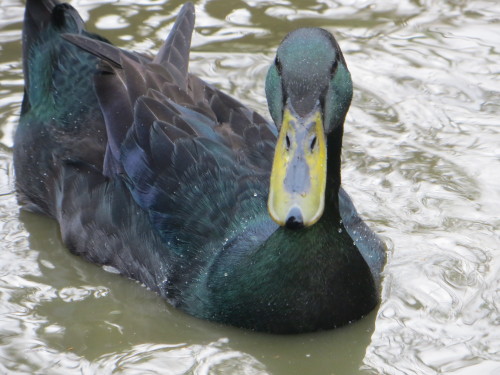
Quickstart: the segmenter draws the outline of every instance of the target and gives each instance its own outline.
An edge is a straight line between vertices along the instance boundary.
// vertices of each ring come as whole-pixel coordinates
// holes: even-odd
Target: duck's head
[[[325,205],[325,192],[327,184],[327,136],[342,127],[352,96],[352,81],[340,48],[332,35],[325,30],[317,28],[302,28],[289,33],[279,46],[274,63],[269,69],[266,80],[266,94],[271,115],[279,131],[271,175],[268,208],[271,216],[279,225],[291,228],[300,228],[313,225],[321,218]]]

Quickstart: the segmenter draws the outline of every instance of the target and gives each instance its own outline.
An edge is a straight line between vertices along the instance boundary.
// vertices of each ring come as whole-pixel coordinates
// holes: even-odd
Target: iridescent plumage
[[[79,15],[71,6],[52,0],[41,1],[28,0],[24,26],[23,63],[26,82],[21,119],[15,138],[14,158],[19,196],[26,209],[49,215],[59,222],[63,240],[71,251],[95,263],[113,266],[124,275],[140,281],[174,305],[197,317],[256,330],[280,333],[301,332],[332,328],[357,319],[369,312],[377,303],[381,272],[385,259],[385,248],[378,238],[358,216],[350,199],[340,185],[340,152],[344,119],[352,96],[352,83],[340,49],[331,35],[322,29],[301,29],[287,36],[270,71],[266,88],[273,124],[224,93],[188,72],[190,42],[194,24],[194,6],[188,2],[182,9],[165,43],[154,58],[119,49],[103,38],[87,32]],[[314,106],[320,109],[328,148],[328,160],[324,211],[318,222],[306,228],[294,229],[277,226],[267,211],[270,175],[280,118],[287,103],[293,103],[298,113]],[[305,44],[318,45],[317,65],[301,63],[300,55]]]

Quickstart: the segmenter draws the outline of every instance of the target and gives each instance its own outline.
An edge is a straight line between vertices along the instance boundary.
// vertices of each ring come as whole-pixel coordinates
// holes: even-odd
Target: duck
[[[71,252],[95,264],[110,267],[157,293],[171,305],[197,318],[250,330],[278,334],[300,333],[331,329],[356,321],[374,309],[379,301],[382,270],[386,260],[386,246],[359,216],[351,199],[341,185],[341,153],[344,122],[352,97],[353,83],[342,52],[332,33],[320,28],[300,28],[289,33],[281,42],[266,77],[265,92],[272,122],[188,70],[191,39],[195,22],[194,4],[184,3],[164,44],[154,56],[121,49],[102,36],[87,31],[80,15],[71,5],[54,0],[27,0],[23,29],[23,68],[25,87],[19,123],[14,138],[14,163],[18,199],[22,209],[51,217],[59,223],[62,241]]]

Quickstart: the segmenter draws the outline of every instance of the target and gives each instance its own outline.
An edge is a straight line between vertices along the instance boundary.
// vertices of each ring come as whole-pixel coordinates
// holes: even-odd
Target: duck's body
[[[307,228],[291,229],[277,225],[268,212],[269,181],[277,137],[275,127],[253,111],[187,72],[190,40],[194,22],[194,9],[190,3],[183,8],[165,45],[153,60],[137,54],[122,51],[84,30],[83,23],[74,9],[54,0],[42,1],[28,0],[23,37],[24,67],[26,90],[20,124],[15,137],[14,159],[20,199],[27,209],[43,213],[58,220],[64,242],[71,251],[95,263],[113,266],[126,276],[139,280],[176,306],[197,317],[262,331],[286,333],[332,328],[360,318],[376,305],[381,271],[385,258],[383,245],[358,216],[348,196],[340,187],[340,152],[342,126],[335,128],[327,141],[338,146],[328,153],[328,174],[324,212],[319,220]]]

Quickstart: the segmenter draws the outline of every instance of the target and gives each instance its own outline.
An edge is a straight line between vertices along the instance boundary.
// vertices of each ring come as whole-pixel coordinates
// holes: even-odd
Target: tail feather
[[[37,41],[43,30],[45,30],[51,22],[52,16],[52,9],[60,2],[56,0],[38,1],[40,0],[27,0],[24,19],[22,41],[23,39],[23,69],[24,75],[27,79],[29,75],[28,72],[28,60],[29,52],[31,51],[33,43]]]
[[[56,0],[28,0],[26,5],[23,29],[23,72],[26,79],[26,85],[29,89],[30,68],[29,64],[34,45],[44,43],[45,39],[51,38],[55,35],[47,31],[52,29],[61,33],[65,32],[80,33],[84,30],[84,23],[77,11],[71,5],[60,2]]]
[[[82,58],[74,52],[75,48],[60,38],[63,33],[89,34],[85,32],[83,20],[75,9],[70,4],[60,3],[56,0],[27,0],[23,30],[23,70],[25,81],[25,95],[22,108],[22,115],[38,105],[44,107],[43,112],[57,111],[57,107],[63,108],[66,103],[68,90],[72,90],[75,82],[71,83],[64,76],[74,78],[73,70],[81,77],[96,64],[91,63],[87,57]],[[68,108],[69,112],[74,108]],[[61,97],[57,98],[58,92]]]
[[[16,170],[16,183],[21,196],[30,206],[53,217],[57,210],[57,200],[53,193],[56,187],[61,169],[62,161],[69,159],[76,160],[101,168],[103,163],[105,144],[104,122],[95,93],[93,81],[98,59],[76,47],[62,38],[62,34],[71,33],[92,37],[84,28],[84,22],[76,10],[68,4],[62,4],[55,0],[27,0],[23,30],[23,65],[25,84],[25,92],[19,125],[15,134],[14,163]]]
[[[182,8],[178,15],[175,23],[165,42],[152,62],[165,66],[172,75],[177,85],[185,91],[187,90],[187,78],[192,34],[194,27],[195,18],[194,7],[193,3],[187,2]]]

